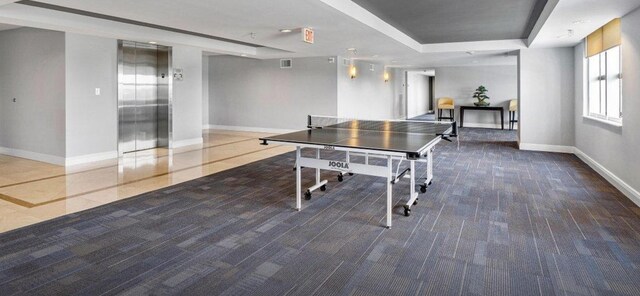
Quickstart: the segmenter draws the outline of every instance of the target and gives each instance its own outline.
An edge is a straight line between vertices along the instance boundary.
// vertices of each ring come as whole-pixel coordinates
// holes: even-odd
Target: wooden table
[[[460,127],[463,127],[464,121],[464,116],[465,110],[473,110],[492,111],[499,111],[500,113],[501,125],[503,131],[504,129],[504,108],[502,107],[490,106],[478,106],[472,105],[474,106],[461,106],[460,109]]]

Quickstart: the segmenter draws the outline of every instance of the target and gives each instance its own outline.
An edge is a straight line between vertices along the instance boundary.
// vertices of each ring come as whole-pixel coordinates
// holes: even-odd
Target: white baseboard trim
[[[583,152],[577,148],[574,147],[574,154],[593,169],[603,177],[610,183],[619,190],[638,206],[640,206],[640,192],[635,189],[614,174],[610,171]]]
[[[574,147],[572,146],[553,145],[539,144],[523,143],[519,143],[519,149],[521,150],[536,151],[544,152],[567,153],[574,153]]]
[[[3,154],[11,156],[33,160],[63,166],[65,165],[65,158],[60,156],[51,155],[45,154],[29,151],[18,149],[8,148],[4,147],[0,147],[0,154]]]
[[[201,137],[198,138],[186,139],[185,140],[173,141],[171,148],[178,148],[186,146],[194,145],[203,144],[203,138]]]
[[[216,125],[208,125],[207,128],[210,129],[216,129],[236,131],[256,132],[265,133],[288,133],[297,131],[298,130],[286,129],[267,128],[255,127],[238,126]]]
[[[82,164],[101,161],[118,158],[118,151],[107,151],[109,152],[104,152],[91,154],[83,155],[72,157],[67,157],[65,160],[65,166],[72,166]]]

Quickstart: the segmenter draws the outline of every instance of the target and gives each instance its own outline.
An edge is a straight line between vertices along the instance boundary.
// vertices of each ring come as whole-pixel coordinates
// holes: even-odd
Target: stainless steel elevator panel
[[[127,41],[119,41],[118,62],[118,73],[119,89],[118,93],[119,127],[119,154],[160,147],[165,147],[169,145],[170,114],[169,109],[171,82],[168,75],[170,62],[170,48],[162,47],[158,51],[158,46]]]
[[[134,43],[123,42],[119,48],[119,78],[118,76],[119,84],[119,150],[123,153],[137,150],[136,147],[136,62],[136,52]]]
[[[169,147],[170,131],[170,123],[170,99],[172,75],[171,70],[171,48],[163,46],[158,46],[157,73],[158,88],[157,97],[158,106],[157,111],[158,116],[157,120],[158,124],[157,143],[160,147]]]
[[[142,46],[138,44],[136,46],[136,150],[140,150],[149,149],[157,147],[157,131],[158,127],[157,104],[158,99],[157,92],[158,88],[157,81],[157,48],[154,46]]]

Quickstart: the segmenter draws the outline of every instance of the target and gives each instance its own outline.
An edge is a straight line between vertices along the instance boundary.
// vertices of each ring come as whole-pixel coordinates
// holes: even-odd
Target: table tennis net
[[[453,122],[429,121],[395,120],[367,120],[351,118],[344,118],[328,116],[308,115],[308,127],[322,129],[330,128],[337,129],[351,129],[377,131],[384,131],[427,134],[438,135],[452,135],[456,133],[456,124]]]

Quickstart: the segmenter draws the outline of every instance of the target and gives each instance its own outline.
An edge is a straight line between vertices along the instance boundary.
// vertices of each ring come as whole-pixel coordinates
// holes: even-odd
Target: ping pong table
[[[296,174],[296,210],[300,211],[302,207],[302,184],[301,169],[306,168],[315,168],[316,184],[306,190],[304,194],[306,200],[311,200],[312,192],[318,189],[326,191],[328,180],[321,180],[320,171],[327,170],[339,172],[338,181],[342,182],[345,175],[359,174],[386,178],[386,228],[392,228],[392,186],[396,184],[404,177],[410,178],[410,196],[404,207],[404,215],[409,216],[411,212],[411,206],[417,204],[419,194],[416,190],[416,175],[415,162],[426,162],[426,179],[419,189],[423,194],[431,183],[433,176],[433,149],[443,139],[449,141],[451,137],[457,137],[457,127],[455,122],[435,122],[400,120],[364,120],[324,116],[308,115],[307,130],[260,138],[262,146],[271,143],[296,146],[295,170]],[[344,161],[332,159],[322,159],[320,152],[324,150],[345,152]],[[301,152],[302,148],[315,149],[315,158],[303,157]],[[352,156],[364,156],[364,162],[354,162]],[[387,165],[380,165],[380,161],[371,161],[370,158],[385,159]],[[410,165],[400,172],[402,163],[406,161]],[[394,171],[393,161],[398,162]]]

